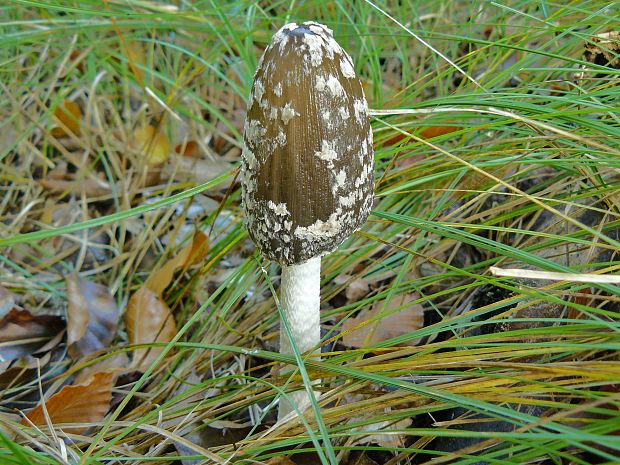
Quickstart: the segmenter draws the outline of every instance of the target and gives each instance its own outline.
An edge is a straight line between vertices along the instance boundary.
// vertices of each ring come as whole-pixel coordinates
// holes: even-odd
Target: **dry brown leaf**
[[[152,166],[164,163],[169,158],[170,146],[169,141],[167,136],[159,131],[152,125],[145,125],[134,130],[131,142],[131,146],[135,149],[141,152],[147,164]]]
[[[196,141],[190,140],[176,146],[174,151],[186,157],[195,158],[200,157],[201,153],[199,144]]]
[[[289,457],[283,456],[275,456],[277,457],[273,457],[266,462],[264,462],[268,465],[297,465],[296,462],[292,461]]]
[[[130,344],[146,344],[156,342],[169,342],[176,334],[176,325],[170,309],[160,296],[144,285],[129,300],[126,311],[125,320]],[[134,353],[133,367],[141,371],[146,370],[164,348],[157,347],[148,349],[137,349]]]
[[[66,99],[62,104],[56,107],[54,111],[54,118],[59,126],[52,129],[52,135],[55,137],[63,137],[69,135],[68,130],[75,135],[80,135],[80,126],[82,115],[81,110],[77,103]]]
[[[360,278],[354,280],[348,284],[345,293],[348,302],[355,302],[363,298],[367,295],[370,290],[369,283],[364,280]]]
[[[366,451],[360,451],[358,452],[353,452],[346,462],[349,465],[379,465],[367,455]]]
[[[74,382],[75,385],[82,384],[87,384],[92,377],[99,372],[106,372],[118,375],[129,370],[129,364],[130,366],[129,358],[126,352],[120,352],[112,356],[107,357],[96,363],[80,370],[76,376]]]
[[[360,348],[370,346],[391,338],[413,332],[423,327],[424,318],[423,313],[423,307],[419,304],[407,304],[419,298],[416,294],[402,294],[393,297],[386,307],[383,301],[376,302],[370,310],[361,312],[358,316],[345,321],[343,325],[343,343],[348,346]],[[399,311],[386,316],[375,322],[370,322],[381,313],[387,313],[402,306],[406,306]],[[406,341],[406,345],[415,346],[419,340]]]
[[[191,243],[187,245],[175,256],[167,262],[159,269],[150,274],[144,285],[157,294],[161,295],[167,286],[171,283],[173,275],[176,270],[199,262],[203,260],[208,250],[208,238],[203,232],[197,231],[194,235]]]
[[[80,340],[85,333],[87,328],[89,319],[88,304],[84,295],[80,291],[77,276],[71,275],[66,279],[67,293],[67,329],[68,345],[72,344]]]
[[[144,83],[143,82],[143,72],[141,68],[146,64],[146,56],[144,47],[138,42],[133,41],[126,44],[125,51],[127,58],[128,62],[128,66],[130,70],[135,76],[140,84]]]
[[[334,278],[334,283],[340,285],[344,285],[345,291],[345,296],[347,300],[347,303],[355,302],[366,296],[370,290],[370,283],[368,280],[361,278],[355,278],[349,274],[343,273]]]
[[[404,447],[405,436],[397,433],[381,433],[381,430],[386,429],[395,430],[407,428],[412,423],[412,419],[406,418],[397,422],[391,421],[386,421],[375,424],[368,425],[358,430],[371,432],[374,434],[370,434],[357,438],[353,443],[354,445],[375,444],[379,445],[380,447],[393,448]]]
[[[14,308],[15,302],[12,294],[7,289],[0,285],[0,319],[6,315]]]
[[[11,386],[16,386],[24,383],[34,378],[39,370],[46,366],[51,359],[52,352],[50,351],[39,357],[28,355],[15,360],[0,363],[0,389],[5,389]]]
[[[611,31],[596,35],[590,38],[591,42],[585,44],[584,58],[588,61],[592,63],[617,69],[620,69],[620,59],[618,56],[620,53],[620,31]]]
[[[420,131],[419,136],[425,139],[429,139],[461,130],[464,128],[457,126],[429,126]]]
[[[99,197],[109,195],[112,190],[110,184],[93,176],[86,179],[81,178],[75,179],[62,179],[46,178],[39,180],[41,186],[53,192],[62,193],[74,193],[78,192],[83,194],[88,197]]]
[[[177,160],[177,163],[168,165],[165,170],[166,174],[173,175],[175,179],[180,181],[190,179],[199,182],[206,182],[215,178],[223,174],[231,169],[233,165],[225,160],[219,159],[196,158],[184,157]],[[232,178],[217,186],[221,189],[225,189],[229,187],[232,182]]]
[[[486,190],[495,184],[495,181],[482,173],[475,171],[468,171],[463,177],[459,183],[458,188],[465,190]],[[486,171],[490,174],[501,179],[505,178],[509,169],[510,169],[509,165],[506,165]]]
[[[94,375],[88,384],[65,386],[45,402],[45,407],[53,425],[69,423],[93,423],[101,421],[108,410],[111,401],[114,376],[110,373],[102,372]],[[28,420],[35,425],[44,427],[47,423],[41,403],[27,414],[22,424],[29,425]],[[67,433],[82,434],[88,427],[69,427],[61,429]]]
[[[70,171],[68,163],[63,160],[56,163],[56,167],[47,173],[46,177],[39,180],[40,185],[46,189],[63,194],[69,193],[73,194],[78,192],[89,197],[97,197],[111,194],[112,189],[108,181],[102,178],[96,172],[92,172],[86,175],[80,172],[76,173]],[[48,208],[43,209],[42,216],[42,221],[48,224],[50,224],[55,205],[54,203],[48,202]]]
[[[109,347],[116,334],[119,318],[119,310],[111,294],[105,286],[90,282],[76,275],[72,275],[67,278],[67,294],[68,302],[67,323],[69,351],[72,358],[76,359],[105,348]]]
[[[8,361],[29,355],[39,350],[46,345],[47,342],[59,334],[64,328],[64,323],[60,317],[54,316],[35,316],[26,310],[19,310],[14,308],[0,320],[0,355],[0,359],[4,361]]]
[[[82,73],[85,71],[85,67],[83,61],[87,54],[79,50],[73,50],[71,53],[69,58],[72,63],[72,66],[75,66],[78,71]]]

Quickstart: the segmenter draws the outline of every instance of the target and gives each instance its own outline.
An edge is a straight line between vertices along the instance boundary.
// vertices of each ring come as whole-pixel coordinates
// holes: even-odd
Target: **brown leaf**
[[[54,338],[64,328],[64,324],[61,318],[56,316],[35,316],[26,310],[19,310],[14,308],[0,320],[0,355],[0,359],[4,361],[12,360],[29,355],[44,347],[49,340]]]
[[[485,190],[496,183],[489,177],[477,171],[472,171],[467,172],[460,181],[458,187],[464,190]],[[486,172],[492,175],[504,180],[510,165],[505,165],[496,168],[490,169]]]
[[[4,362],[0,364],[0,389],[6,389],[13,386],[17,386],[26,382],[34,378],[36,375],[39,369],[45,367],[50,360],[52,353],[49,351],[42,356],[38,358],[30,355],[22,357],[13,361]]]
[[[85,333],[87,328],[89,319],[88,304],[84,296],[80,291],[77,276],[71,275],[66,279],[67,293],[67,330],[68,344],[72,344],[80,340]]]
[[[41,186],[53,192],[64,194],[71,192],[72,193],[78,192],[83,194],[88,197],[99,197],[109,195],[112,190],[110,184],[93,176],[86,179],[81,178],[75,179],[62,179],[46,178],[39,180]]]
[[[180,144],[176,145],[175,152],[182,155],[186,157],[195,158],[200,157],[201,153],[199,145],[196,141],[190,140]]]
[[[14,308],[15,302],[13,296],[7,289],[0,285],[0,318],[4,317],[7,314]]]
[[[376,344],[385,340],[413,332],[423,327],[423,307],[419,304],[406,304],[419,298],[416,294],[402,294],[393,297],[386,307],[384,301],[379,301],[369,310],[361,312],[358,316],[345,321],[343,325],[343,343],[348,346],[361,348]],[[385,314],[402,306],[406,306],[397,312],[386,316],[375,322],[370,322],[381,313]],[[418,340],[408,340],[405,345],[412,346],[417,345]]]
[[[381,433],[381,430],[386,429],[395,430],[407,428],[412,422],[412,418],[406,418],[397,422],[391,421],[386,421],[365,426],[356,430],[368,431],[373,433],[365,436],[361,436],[355,440],[353,444],[357,445],[368,444],[377,444],[382,447],[393,448],[403,447],[406,436],[401,434],[387,433]]]
[[[130,344],[146,344],[154,342],[169,342],[176,334],[176,327],[174,319],[168,306],[157,294],[147,287],[143,285],[129,300],[126,311],[125,320]],[[135,349],[133,366],[140,371],[145,371],[161,352],[163,348],[158,347],[147,349]]]
[[[340,285],[344,285],[345,296],[347,300],[347,303],[355,302],[361,299],[369,293],[371,288],[369,280],[362,278],[356,278],[349,274],[345,273],[342,273],[334,278],[334,283]]]
[[[82,74],[85,70],[85,68],[83,60],[87,54],[78,50],[73,50],[70,55],[69,59],[71,60],[72,64],[72,66],[75,66]]]
[[[52,135],[55,137],[63,137],[69,135],[68,130],[75,135],[80,135],[80,124],[82,116],[81,110],[77,103],[66,99],[61,105],[57,106],[54,110],[54,118],[59,126],[52,129]]]
[[[348,284],[345,293],[348,302],[354,302],[359,300],[363,298],[367,295],[370,290],[369,284],[363,279],[359,278],[354,280]]]
[[[585,44],[584,57],[586,60],[592,63],[617,69],[620,69],[620,59],[618,56],[620,53],[620,31],[611,31],[593,36],[589,39],[592,41]]]
[[[68,315],[67,322],[69,351],[72,358],[76,359],[105,348],[109,347],[116,334],[119,318],[119,311],[113,298],[106,286],[90,282],[76,275],[72,275],[67,278]]]
[[[116,375],[129,371],[129,358],[126,352],[120,352],[114,355],[109,356],[92,365],[87,366],[79,371],[74,380],[74,384],[87,384],[94,374],[101,372],[105,372],[112,373]]]
[[[275,456],[270,459],[265,463],[268,465],[297,465],[296,462],[292,461],[289,457],[283,456]]]
[[[177,163],[168,165],[165,170],[168,175],[173,175],[174,179],[181,181],[190,179],[202,183],[213,179],[232,169],[233,164],[221,159],[194,158],[184,157],[177,160]],[[218,185],[220,189],[226,189],[231,185],[232,178]]]
[[[420,137],[425,139],[429,139],[461,130],[464,128],[457,126],[429,126],[420,131]]]
[[[145,125],[134,130],[133,136],[131,142],[131,146],[136,150],[140,151],[145,160],[148,165],[158,165],[165,162],[169,158],[170,146],[169,141],[166,135],[160,132],[153,125]]]
[[[146,61],[146,56],[144,48],[140,43],[135,41],[127,43],[124,51],[127,57],[128,62],[128,66],[130,70],[135,76],[140,84],[144,83],[143,82],[143,72],[141,68],[145,65]]]
[[[579,294],[572,297],[572,300],[577,304],[587,306],[592,304],[592,298],[585,297],[592,294],[591,288],[583,288]],[[583,313],[579,310],[571,306],[568,309],[568,318],[573,319],[583,319],[584,317]]]
[[[203,260],[208,250],[208,238],[203,232],[197,231],[194,235],[191,243],[187,245],[174,257],[167,262],[159,269],[152,272],[144,285],[160,296],[165,289],[172,281],[173,275],[176,270],[199,262]]]
[[[53,425],[68,423],[93,423],[101,421],[108,410],[112,395],[113,381],[114,377],[112,373],[102,372],[94,375],[88,384],[65,386],[57,393],[48,399],[45,403],[46,410]],[[22,424],[29,425],[28,420],[38,426],[48,425],[41,403],[26,415],[26,419],[22,420]],[[67,427],[62,430],[68,433],[80,434],[85,431],[88,427]]]

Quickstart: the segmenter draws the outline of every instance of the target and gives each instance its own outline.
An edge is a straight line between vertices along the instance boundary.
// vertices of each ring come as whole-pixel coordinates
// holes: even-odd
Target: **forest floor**
[[[254,2],[250,1],[21,0],[0,6],[0,389],[0,464],[63,464],[351,464],[620,464],[620,279],[620,25],[617,6],[604,1],[410,2],[372,1]],[[278,353],[280,319],[276,299],[281,268],[258,255],[244,227],[238,174],[247,99],[258,60],[274,33],[287,22],[310,20],[326,24],[353,60],[370,105],[375,154],[375,201],[368,223],[321,263],[322,356],[307,356],[295,372],[278,369],[296,358]],[[304,378],[318,380],[318,396],[304,416],[277,423],[279,397],[304,387]]]

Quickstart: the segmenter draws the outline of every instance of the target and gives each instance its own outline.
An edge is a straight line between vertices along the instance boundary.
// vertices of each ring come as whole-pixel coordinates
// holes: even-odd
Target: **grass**
[[[17,1],[0,6],[0,113],[0,249],[0,282],[28,308],[63,313],[66,305],[65,276],[73,270],[109,288],[121,309],[135,290],[179,249],[175,241],[199,228],[209,235],[210,247],[203,261],[179,273],[164,294],[180,330],[147,371],[116,383],[114,406],[103,420],[81,435],[37,430],[20,425],[13,406],[30,407],[37,402],[38,379],[8,387],[0,395],[0,462],[15,464],[179,463],[179,455],[209,463],[258,463],[286,454],[299,464],[306,453],[314,463],[367,463],[611,464],[620,462],[618,285],[505,279],[489,274],[489,266],[562,272],[617,274],[620,267],[620,137],[618,69],[585,60],[583,47],[601,45],[596,36],[617,29],[617,4],[600,1],[419,2],[355,1],[277,2],[207,1],[158,2],[118,0]],[[243,225],[236,174],[246,100],[261,50],[284,22],[314,19],[326,24],[352,56],[374,114],[376,201],[367,225],[322,262],[322,293],[325,352],[320,360],[277,354],[277,267],[254,254]],[[345,321],[378,307],[377,322],[400,311],[405,319],[412,307],[426,313],[424,326],[357,350],[336,344]],[[305,419],[274,426],[275,399],[313,379],[320,378],[322,395]],[[152,123],[171,142],[173,155],[159,179],[147,181],[155,169],[136,149],[135,128]],[[131,351],[123,328],[110,349],[71,365],[62,358],[41,368],[42,386],[69,380],[71,374],[96,361]],[[173,145],[197,141],[206,167],[196,176],[184,170]],[[59,110],[67,99],[80,104],[79,134],[55,135]],[[277,376],[275,365],[295,361],[301,368],[287,380]],[[369,286],[361,299],[347,299],[344,293],[356,279]],[[208,205],[200,215],[189,219],[189,207],[198,200]],[[380,426],[384,436],[367,439]],[[70,184],[49,183],[60,176]]]

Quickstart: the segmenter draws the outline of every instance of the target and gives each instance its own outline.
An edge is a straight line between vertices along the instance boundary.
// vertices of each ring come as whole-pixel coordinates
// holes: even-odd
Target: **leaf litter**
[[[55,365],[54,377],[41,370],[48,414],[41,403],[27,415],[44,428],[50,418],[54,425],[77,422],[74,407],[59,405],[74,397],[79,406],[92,391],[98,399],[89,422],[98,423],[106,416],[116,375],[132,369],[145,370],[161,352],[161,347],[132,349],[125,344],[168,343],[196,308],[217,292],[222,293],[204,313],[209,314],[187,333],[188,341],[274,348],[273,302],[269,290],[250,273],[240,272],[253,249],[241,231],[233,178],[201,195],[217,208],[197,208],[195,199],[127,220],[76,234],[65,234],[12,248],[4,255],[28,276],[16,284],[11,270],[8,287],[22,288],[23,296],[0,294],[0,327],[23,335],[0,341],[0,354],[16,357],[0,363],[0,370],[29,372]],[[26,96],[11,112],[48,122],[50,133],[37,127],[22,140],[10,135],[5,145],[17,145],[8,154],[7,173],[23,181],[7,194],[3,220],[13,228],[9,235],[54,228],[107,215],[163,198],[230,170],[239,158],[238,134],[243,130],[244,86],[248,69],[238,56],[249,51],[237,49],[222,55],[224,81],[218,82],[205,68],[175,55],[168,70],[169,49],[160,44],[168,41],[194,54],[195,42],[180,29],[161,42],[158,32],[111,32],[105,40],[118,39],[104,70],[92,68],[99,58],[97,48],[84,43],[70,53],[53,45],[36,59],[68,57],[59,72],[64,81],[55,81],[54,72],[39,75],[49,90],[68,84],[72,94],[55,97],[56,107],[37,101],[36,93],[19,87],[14,94]],[[394,378],[411,376],[416,366],[433,367],[440,359],[453,368],[449,350],[433,352],[434,359],[417,351],[419,340],[409,340],[406,348],[389,347],[419,357],[406,359],[409,365],[382,363],[372,346],[417,330],[424,325],[422,304],[410,304],[421,296],[409,290],[390,297],[390,279],[372,282],[359,270],[376,267],[397,270],[401,259],[395,251],[420,253],[414,264],[429,301],[448,317],[484,312],[487,304],[465,299],[450,289],[470,283],[472,276],[446,273],[446,264],[462,270],[483,260],[496,260],[498,255],[483,249],[473,252],[457,240],[385,220],[384,225],[375,218],[364,231],[366,243],[386,244],[354,258],[351,274],[327,284],[326,293],[338,294],[325,305],[325,330],[344,319],[341,342],[361,357],[350,366],[376,363]],[[271,361],[202,349],[194,352],[170,351],[165,361],[171,372],[156,371],[138,391],[122,415],[153,425],[177,427],[175,422],[166,423],[168,400],[190,373],[199,372],[204,389],[187,398],[186,408],[202,423],[230,430],[251,421],[271,421],[266,407],[275,394],[260,382],[268,377]],[[433,181],[406,188],[403,195],[384,195],[378,200],[377,212],[390,211],[389,198],[401,198],[398,212],[414,203],[421,218],[462,223],[481,238],[497,218],[507,217],[506,228],[517,229],[510,212],[523,208],[522,198],[509,205],[504,192],[493,192],[494,182],[479,172],[467,172],[454,184]],[[444,118],[395,120],[404,130],[473,162],[484,161],[491,141],[511,129],[500,121],[480,122],[485,130],[472,129],[472,121],[457,115]],[[402,133],[383,127],[377,118],[379,161],[394,155],[393,164],[382,164],[385,176],[378,188],[394,189],[419,177],[440,178],[444,169],[459,170]],[[423,53],[412,53],[420,65],[407,69],[385,35],[385,49],[379,51],[386,101],[400,102],[410,91],[403,83],[416,82],[415,98],[406,103],[414,106],[436,95],[440,86],[426,84],[434,78],[435,63],[424,65]],[[412,443],[406,432],[382,435],[381,429],[408,429],[407,419],[374,423],[351,434],[359,446],[378,445],[394,451]],[[205,435],[183,436],[224,456],[255,460],[254,444],[278,443],[277,435],[210,442],[211,429]],[[343,406],[363,413],[359,421],[393,412],[374,406],[390,399],[376,386],[366,385],[367,397]],[[617,65],[612,48],[618,35],[598,35],[583,56],[594,64]],[[131,453],[148,455],[163,433],[129,433],[124,444]],[[414,417],[445,409],[443,403],[413,395],[398,408]],[[514,151],[541,153],[525,160],[550,164],[562,161],[545,157],[546,144],[563,146],[564,142],[550,136],[539,146],[535,134],[526,134],[527,149]],[[6,397],[29,394],[30,406],[39,402],[32,376],[9,380]],[[612,297],[595,289],[570,302],[605,312]],[[521,370],[507,354],[498,376],[533,379],[547,384],[549,378]],[[494,70],[523,80],[519,55],[510,52]],[[499,165],[485,168],[486,172],[515,182],[521,166],[509,160],[510,171]],[[451,96],[457,103],[464,76],[443,70]],[[472,367],[502,358],[493,347],[472,354]],[[175,121],[152,95],[164,95],[162,102],[197,118]],[[158,77],[168,72],[172,78],[185,64],[191,76],[170,86]],[[454,52],[460,59],[481,49],[474,40],[464,48],[456,42]],[[573,83],[555,79],[540,85],[569,92]],[[454,203],[446,213],[433,191],[445,191]],[[303,464],[298,454],[270,459],[269,463]],[[542,185],[559,185],[531,170],[523,175]],[[593,176],[580,178],[574,183],[593,184],[596,176],[609,181],[602,167]],[[389,459],[373,461],[370,448],[353,463],[386,463]],[[265,31],[253,31],[247,43],[266,43]],[[585,320],[589,309],[569,307],[569,316]],[[582,169],[572,147],[561,156],[576,157],[567,173]],[[293,424],[282,437],[300,437],[306,430]],[[323,405],[328,426],[343,427],[331,418],[332,404]],[[136,378],[126,377],[116,392],[124,395]],[[74,360],[56,359],[51,348],[70,352]],[[323,372],[324,391],[350,388],[332,384]],[[475,393],[475,400],[494,402],[499,396]],[[27,54],[22,55],[24,69],[38,69]],[[138,2],[137,9],[158,11],[152,2]],[[56,317],[54,330],[43,331],[47,317]],[[449,397],[453,384],[435,377]],[[569,354],[570,364],[577,366],[584,356]],[[437,348],[446,342],[445,330],[437,334]],[[345,250],[358,253],[359,236]],[[484,27],[484,40],[501,28]],[[17,134],[29,120],[3,132]],[[325,261],[328,268],[340,259],[338,252]],[[477,375],[463,364],[462,378]],[[219,377],[227,381],[213,387],[208,380]],[[604,383],[593,375],[581,384]],[[210,231],[213,224],[218,238],[194,231]],[[462,200],[458,190],[476,191]],[[460,148],[475,147],[473,158]],[[373,95],[371,81],[366,79],[367,95]],[[398,235],[391,235],[389,224],[398,226]],[[252,52],[259,56],[264,46],[257,44]],[[62,430],[83,433],[80,426]],[[486,12],[479,19],[494,23]],[[475,68],[487,66],[485,60],[478,60]],[[579,156],[593,156],[579,147]],[[361,309],[347,318],[352,306]],[[112,426],[109,438],[121,431]],[[493,195],[492,206],[482,198]],[[420,238],[420,248],[409,248]],[[26,305],[34,294],[36,305]],[[204,109],[204,101],[217,111]],[[189,244],[175,247],[188,237]],[[129,454],[109,449],[109,454]]]
[[[22,423],[26,425],[32,424],[36,426],[48,426],[52,428],[61,427],[64,432],[68,433],[81,434],[91,426],[61,426],[62,424],[79,423],[96,424],[103,419],[109,408],[112,394],[114,374],[104,372],[94,374],[85,384],[66,386],[36,407],[27,414]]]
[[[113,297],[105,286],[85,280],[79,276],[72,274],[67,277],[67,342],[70,354],[75,360],[95,352],[109,348],[116,335],[120,316],[119,310]]]

